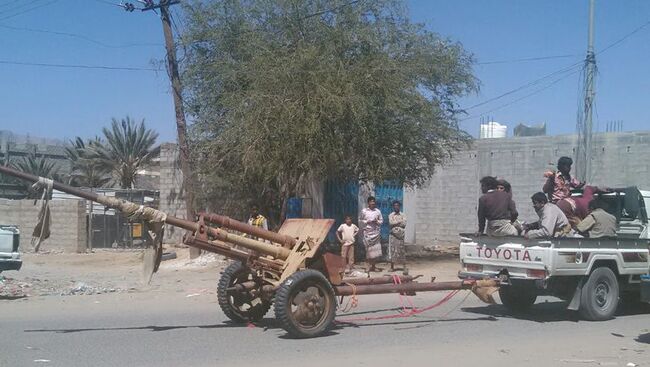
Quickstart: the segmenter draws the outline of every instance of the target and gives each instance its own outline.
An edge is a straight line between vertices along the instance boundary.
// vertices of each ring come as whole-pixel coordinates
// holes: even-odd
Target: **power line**
[[[317,16],[332,12],[336,12],[341,9],[359,2],[361,0],[352,0],[354,1],[349,1],[349,2],[333,8],[327,9],[307,15],[301,18],[301,20],[302,20]]]
[[[123,67],[111,66],[93,65],[71,64],[36,63],[38,62],[25,62],[4,60],[0,60],[0,64],[27,66],[47,67],[60,68],[83,69],[93,69],[112,70],[135,71],[161,71],[161,69],[152,68],[132,67]]]
[[[183,41],[183,37],[182,36],[179,28],[176,22],[175,18],[175,14],[170,9],[169,16],[172,23],[172,25],[176,33],[181,40],[182,41]]]
[[[532,96],[538,94],[547,89],[555,85],[561,81],[579,72],[580,70],[581,69],[574,70],[563,76],[556,79],[543,87],[539,88],[532,92],[519,98],[489,110],[476,115],[465,118],[459,121],[464,121],[476,118],[481,116],[507,107]]]
[[[47,6],[59,1],[60,0],[52,0],[52,1],[29,8],[20,12],[1,18],[0,17],[0,21],[12,18],[25,13]]]
[[[15,5],[15,2],[8,1],[2,4],[0,4],[0,8],[7,7],[5,6]],[[36,1],[38,0],[33,0]]]
[[[33,28],[23,27],[19,27],[0,24],[0,28],[38,33],[52,34],[70,37],[80,39],[99,45],[103,47],[112,48],[144,47],[145,46],[154,46],[158,47],[163,46],[162,44],[152,43],[136,43],[120,45],[114,45],[105,43],[91,38],[84,35],[67,32],[49,30]]]
[[[579,56],[578,54],[567,54],[565,55],[546,56],[540,57],[522,58],[518,59],[502,60],[492,61],[480,62],[474,63],[477,65],[487,65],[498,64],[515,63],[522,62],[537,61],[553,59],[568,58]]]
[[[473,105],[465,109],[466,110],[475,109],[473,108],[479,107],[494,101],[515,93],[523,89],[536,85],[545,80],[553,77],[557,75],[571,70],[578,67],[583,63],[580,61],[564,68],[551,73],[546,75],[542,77],[527,83],[516,88],[484,101]]]
[[[570,70],[582,64],[584,60],[582,60],[567,67],[546,75],[540,78],[533,81],[527,83],[523,85],[482,102],[478,103],[467,108],[464,110],[469,110],[486,104],[502,98],[537,84],[545,79],[550,78],[559,73]],[[600,51],[595,53],[595,55],[599,55],[605,52],[618,45],[633,35],[650,25],[650,21],[648,21],[633,30],[622,37],[616,41],[610,44],[604,48]]]
[[[33,0],[27,3],[20,4],[15,1],[13,2],[8,2],[2,5],[19,5],[12,8],[1,10],[0,9],[0,14],[3,14],[12,12],[25,7],[42,0]]]
[[[601,54],[616,46],[624,41],[628,38],[650,25],[650,21],[647,21],[647,22],[636,28],[619,39],[606,47],[599,52],[595,53],[597,54]]]
[[[122,7],[123,6],[117,3],[112,2],[105,0],[93,0],[99,3],[101,3],[114,6]]]

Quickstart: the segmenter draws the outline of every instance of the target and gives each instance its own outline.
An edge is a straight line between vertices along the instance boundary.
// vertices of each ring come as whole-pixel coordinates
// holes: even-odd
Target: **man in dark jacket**
[[[518,235],[518,231],[512,223],[517,219],[518,215],[515,204],[510,193],[505,191],[497,190],[498,182],[496,178],[487,175],[480,180],[481,187],[483,194],[479,199],[478,206],[478,215],[479,235],[485,231],[487,221],[487,234],[490,236],[514,236]]]

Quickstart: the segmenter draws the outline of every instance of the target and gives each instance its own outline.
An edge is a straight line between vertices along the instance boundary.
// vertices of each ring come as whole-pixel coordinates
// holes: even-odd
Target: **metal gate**
[[[113,247],[126,248],[141,247],[144,243],[144,221],[130,221],[122,214],[113,209],[108,209],[101,205],[96,203],[89,203],[87,210],[88,215],[87,226],[91,227],[88,232],[89,236],[90,248],[109,248]],[[141,190],[136,190],[97,189],[96,192],[101,195],[112,196],[139,204],[157,208],[158,204],[159,196],[157,191]]]

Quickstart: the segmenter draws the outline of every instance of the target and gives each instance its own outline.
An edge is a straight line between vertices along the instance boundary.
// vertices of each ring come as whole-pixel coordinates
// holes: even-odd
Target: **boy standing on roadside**
[[[346,263],[346,274],[350,273],[354,264],[354,246],[356,237],[359,231],[359,229],[356,225],[352,223],[352,217],[349,215],[345,215],[344,223],[340,225],[336,232],[337,239],[341,244],[341,255],[344,259]]]

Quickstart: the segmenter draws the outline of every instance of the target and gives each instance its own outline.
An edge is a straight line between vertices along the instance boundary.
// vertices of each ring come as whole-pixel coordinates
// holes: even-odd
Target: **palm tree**
[[[72,165],[72,170],[70,176],[69,183],[73,186],[80,186],[93,188],[105,186],[111,180],[110,171],[104,166],[100,160],[93,157],[94,152],[93,147],[101,146],[103,142],[99,137],[84,142],[83,138],[77,137],[74,141],[70,141],[68,146],[65,147],[67,157]]]
[[[43,156],[38,157],[34,154],[30,154],[17,161],[9,164],[11,166],[20,171],[41,177],[49,178],[56,181],[60,179],[59,171],[59,167],[57,167],[55,162]],[[28,198],[35,198],[39,197],[39,193],[33,192],[29,190],[29,186],[25,184],[24,189],[28,194]]]
[[[103,128],[103,131],[105,143],[100,145],[93,145],[94,156],[101,164],[101,166],[111,172],[113,176],[123,189],[132,188],[134,187],[137,172],[151,164],[154,158],[158,156],[160,151],[160,147],[155,145],[158,134],[152,130],[146,128],[143,119],[139,124],[134,122],[127,115],[126,119],[118,120],[113,118],[112,123],[110,128]]]

